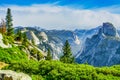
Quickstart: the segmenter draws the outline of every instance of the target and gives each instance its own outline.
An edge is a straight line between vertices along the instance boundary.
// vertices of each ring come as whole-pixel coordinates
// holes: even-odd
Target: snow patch
[[[77,35],[75,37],[75,41],[74,41],[78,46],[80,43],[80,41]]]

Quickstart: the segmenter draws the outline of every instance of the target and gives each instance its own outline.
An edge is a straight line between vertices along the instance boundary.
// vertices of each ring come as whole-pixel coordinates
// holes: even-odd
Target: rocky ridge
[[[120,63],[120,50],[119,52],[120,46],[120,39],[117,31],[115,27],[110,23],[103,23],[103,24],[99,30],[99,32],[91,37],[92,38],[87,38],[84,44],[83,48],[81,52],[77,54],[76,61],[80,63],[84,63],[88,62],[86,63],[96,66],[109,66],[113,65],[118,64]]]

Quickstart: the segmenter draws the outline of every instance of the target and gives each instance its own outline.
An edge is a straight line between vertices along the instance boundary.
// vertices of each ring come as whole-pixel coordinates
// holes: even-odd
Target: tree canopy
[[[60,61],[61,61],[65,63],[73,63],[74,61],[74,56],[73,58],[72,53],[70,45],[67,39],[63,47],[63,56],[61,56]]]
[[[12,18],[11,9],[9,7],[7,10],[6,21],[7,33],[7,35],[11,36],[11,34],[12,36],[14,32],[13,28],[13,25],[12,20],[13,22]]]
[[[52,58],[51,54],[50,49],[48,49],[47,56],[46,55],[46,60],[51,60]]]

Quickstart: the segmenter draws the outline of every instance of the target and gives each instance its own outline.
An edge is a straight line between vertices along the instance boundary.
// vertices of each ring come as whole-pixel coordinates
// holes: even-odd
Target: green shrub
[[[7,45],[8,45],[8,41],[9,42],[7,38],[8,37],[4,35],[2,41],[3,39],[3,43]]]
[[[120,65],[116,65],[111,67],[103,67],[99,68],[91,66],[87,64],[79,64],[71,63],[73,64],[63,63],[59,61],[55,61],[49,60],[51,61],[42,60],[38,61],[30,60],[29,61],[27,55],[22,50],[21,51],[19,47],[14,47],[12,48],[8,48],[6,49],[0,48],[0,61],[2,61],[10,64],[8,65],[10,66],[8,66],[3,69],[8,69],[13,70],[19,72],[23,72],[30,75],[31,76],[33,80],[120,80]]]
[[[17,47],[12,47],[14,48],[0,48],[0,61],[7,62],[5,63],[10,63],[14,61],[17,61],[15,62],[22,60],[23,59],[24,60],[28,60],[27,55]]]

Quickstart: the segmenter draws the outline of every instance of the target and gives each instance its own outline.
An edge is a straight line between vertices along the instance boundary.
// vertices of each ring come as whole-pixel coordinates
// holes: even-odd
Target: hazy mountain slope
[[[75,31],[63,30],[46,30],[36,27],[29,27],[23,28],[25,27],[21,28],[17,27],[14,29],[18,30],[16,29],[20,29],[23,31],[21,32],[26,32],[27,36],[30,41],[34,40],[35,44],[37,45],[40,50],[41,48],[41,50],[46,52],[48,48],[50,49],[53,56],[53,59],[58,59],[62,54],[62,48],[65,41],[68,40],[71,45],[73,53],[74,54],[75,54],[79,51],[80,43],[81,43],[80,38],[73,32]]]
[[[115,27],[110,23],[103,23],[103,26],[100,28],[98,33],[94,35],[90,38],[87,38],[84,44],[83,49],[80,54],[79,52],[76,57],[76,61],[80,63],[86,63],[86,62],[92,65],[97,66],[108,66],[116,64],[120,64],[120,50],[119,52],[120,46],[120,39],[117,31]]]
[[[31,27],[23,28],[19,27],[24,31],[22,32],[27,31],[32,33],[28,33],[28,35],[33,35],[34,33],[34,37],[30,38],[29,37],[31,36],[28,36],[29,40],[35,39],[34,40],[39,43],[38,45],[37,43],[38,48],[42,50],[43,51],[47,51],[48,48],[50,48],[53,58],[54,59],[59,59],[59,58],[62,54],[62,48],[65,41],[66,40],[68,40],[71,46],[73,54],[75,57],[77,62],[82,63],[88,62],[88,63],[93,65],[96,66],[101,66],[117,64],[119,63],[118,57],[119,59],[119,54],[116,53],[119,53],[119,36],[117,31],[115,27],[110,23],[104,23],[103,25],[92,29],[86,30],[78,30],[78,29],[74,31],[64,30],[48,30],[42,29],[38,27]],[[101,62],[101,60],[105,60]]]

